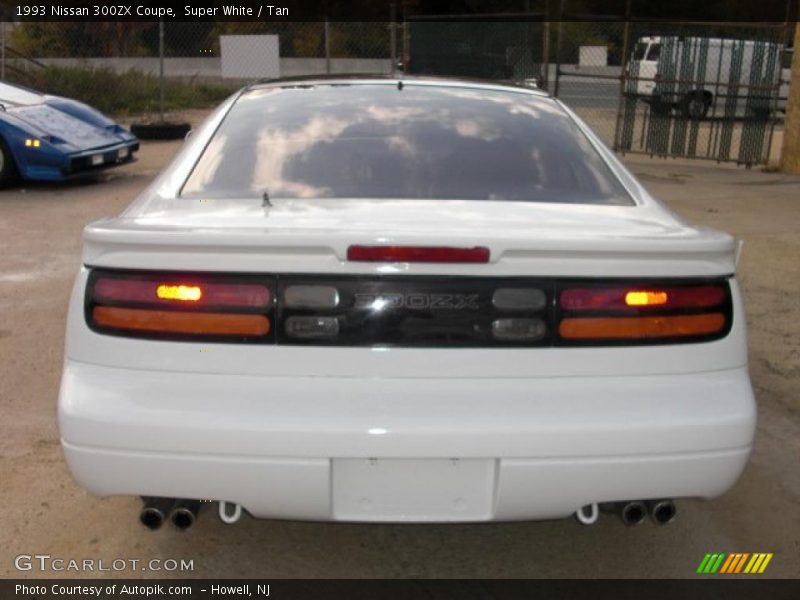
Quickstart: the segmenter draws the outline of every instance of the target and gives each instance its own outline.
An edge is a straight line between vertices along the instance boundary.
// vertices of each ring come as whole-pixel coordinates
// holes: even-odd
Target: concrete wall
[[[159,62],[157,58],[147,57],[139,58],[45,58],[37,60],[45,64],[68,67],[87,66],[98,68],[110,68],[118,72],[125,72],[133,69],[147,73],[159,74]],[[194,58],[164,58],[164,73],[170,77],[200,78],[207,79],[221,78],[221,62],[219,57],[198,57]],[[335,58],[330,61],[331,73],[372,73],[389,74],[391,69],[391,59],[361,59]],[[326,60],[322,58],[280,58],[280,76],[318,75],[326,72]],[[10,63],[16,62],[9,58]]]
[[[62,66],[88,66],[100,68],[110,68],[118,72],[124,72],[133,69],[152,74],[158,74],[158,59],[150,57],[138,58],[46,58],[38,59],[41,63]],[[194,57],[192,58],[165,58],[165,74],[171,77],[221,79],[221,62],[219,57]],[[331,72],[335,74],[360,73],[387,74],[391,73],[391,59],[358,59],[336,58],[331,60]],[[324,74],[326,70],[326,60],[322,58],[280,58],[281,77]],[[584,76],[590,75],[619,77],[622,68],[618,66],[591,67],[572,64],[561,64],[561,69],[567,79],[571,73]],[[556,64],[550,63],[550,82],[554,81]],[[26,67],[24,63],[15,59],[8,58],[8,63]]]

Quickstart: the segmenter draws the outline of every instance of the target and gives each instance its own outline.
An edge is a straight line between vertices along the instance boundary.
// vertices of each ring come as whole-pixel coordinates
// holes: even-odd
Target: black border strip
[[[744,575],[740,576],[712,575],[678,580],[654,579],[592,579],[570,580],[469,579],[465,580],[445,579],[344,580],[248,579],[29,579],[0,580],[0,596],[5,600],[28,598],[57,598],[61,600],[81,600],[98,597],[89,594],[67,593],[52,595],[53,587],[73,588],[83,586],[100,587],[103,591],[100,597],[104,599],[147,598],[151,600],[201,600],[215,598],[267,598],[258,594],[258,585],[269,586],[269,598],[276,600],[325,600],[329,599],[366,600],[384,599],[417,600],[423,599],[494,600],[526,600],[582,598],[613,598],[617,600],[704,600],[713,599],[740,600],[767,597],[771,600],[796,600],[800,595],[800,579],[767,579],[762,575]],[[149,588],[155,592],[149,595],[122,595],[123,586]],[[239,594],[211,594],[215,585],[230,588],[248,586]],[[42,586],[46,594],[15,592],[16,585]],[[191,589],[183,593],[168,593],[168,589],[174,586],[186,586]],[[591,563],[587,563],[587,574],[592,571]]]
[[[780,23],[797,20],[798,10],[796,0],[761,0],[757,2],[733,4],[728,0],[707,0],[703,2],[654,2],[650,0],[482,0],[478,2],[467,0],[445,0],[434,2],[422,2],[415,0],[187,0],[180,2],[164,0],[39,0],[5,0],[0,7],[0,19],[17,21],[116,21],[120,22],[157,21],[159,17],[153,15],[152,9],[172,9],[172,16],[166,16],[165,22],[199,22],[206,21],[225,22],[261,21],[270,22],[305,21],[398,21],[410,19],[457,20],[603,21],[614,20],[698,22]],[[199,8],[218,7],[216,14],[201,17],[185,15],[184,6]],[[223,15],[221,9],[223,5],[253,8],[253,15]],[[107,7],[126,6],[125,14],[113,16],[95,14],[94,6]],[[56,15],[52,7],[89,8],[88,15]],[[286,15],[269,14],[268,5],[288,9]],[[23,7],[44,6],[44,16]],[[149,15],[137,15],[137,7],[147,7]]]

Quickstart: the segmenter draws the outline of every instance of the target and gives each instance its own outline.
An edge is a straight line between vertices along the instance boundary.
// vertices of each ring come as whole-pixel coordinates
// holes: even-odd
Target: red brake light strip
[[[399,246],[373,246],[353,245],[348,248],[347,257],[348,261],[369,262],[411,262],[434,263],[489,263],[490,251],[487,247],[475,247],[469,248],[447,247]]]

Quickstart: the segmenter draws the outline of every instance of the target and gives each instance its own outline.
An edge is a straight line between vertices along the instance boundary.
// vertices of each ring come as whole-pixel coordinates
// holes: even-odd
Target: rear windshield
[[[297,198],[447,199],[617,204],[634,204],[628,194],[569,116],[551,99],[520,93],[453,87],[404,84],[401,89],[393,82],[384,84],[347,84],[254,89],[243,94],[231,109],[206,148],[181,191],[184,197],[217,198],[253,198],[268,194],[270,199]]]

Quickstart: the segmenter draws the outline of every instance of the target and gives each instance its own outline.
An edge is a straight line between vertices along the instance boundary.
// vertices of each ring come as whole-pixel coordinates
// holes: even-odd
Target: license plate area
[[[332,459],[332,501],[334,518],[338,520],[396,522],[458,521],[480,521],[490,519],[493,512],[496,460],[490,459]]]

